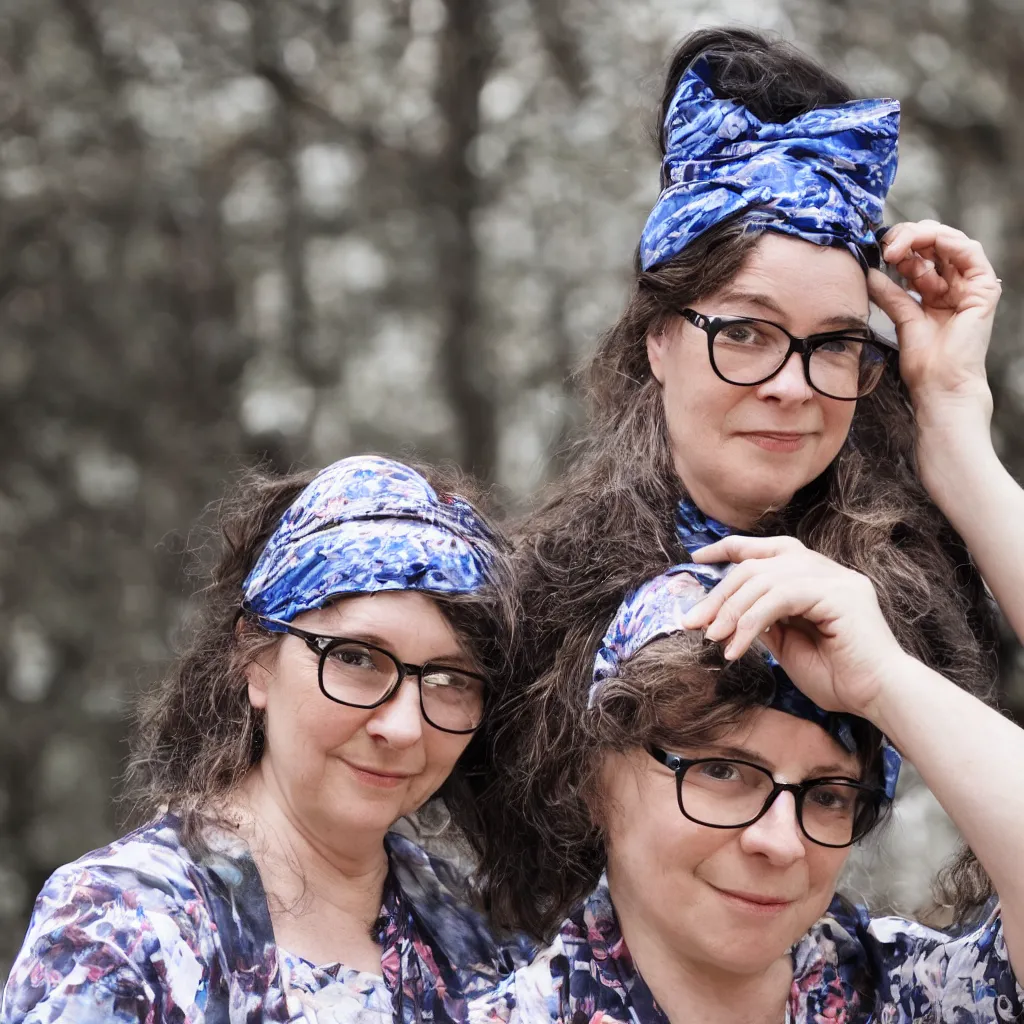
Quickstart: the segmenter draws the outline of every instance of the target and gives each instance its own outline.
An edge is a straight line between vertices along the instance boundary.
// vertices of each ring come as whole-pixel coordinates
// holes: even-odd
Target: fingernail
[[[734,660],[735,656],[735,644],[730,644],[723,650],[723,655],[726,660]]]

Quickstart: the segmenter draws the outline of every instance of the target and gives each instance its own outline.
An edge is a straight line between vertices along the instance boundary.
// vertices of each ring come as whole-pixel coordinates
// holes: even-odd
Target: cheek
[[[709,363],[699,364],[691,356],[674,358],[667,363],[663,397],[666,419],[674,439],[692,439],[698,436],[720,433],[729,412],[749,393],[749,389],[739,388],[722,381],[714,375]]]
[[[472,736],[465,736],[441,733],[428,725],[424,727],[433,735],[425,734],[425,770],[423,774],[434,790],[449,776],[471,740]]]
[[[674,780],[657,777],[641,787],[623,786],[611,802],[607,801],[604,826],[609,864],[612,869],[636,879],[645,879],[645,886],[657,878],[663,880],[692,874],[696,867],[729,840],[729,833],[700,826],[686,819],[678,808]]]
[[[288,751],[292,757],[304,760],[336,749],[345,743],[364,726],[367,716],[366,712],[336,704],[325,698],[316,686],[310,687],[299,685],[297,681],[277,678],[269,690],[266,711],[266,730],[270,751]]]
[[[856,402],[839,402],[827,401],[823,405],[823,446],[831,453],[830,460],[838,454],[849,434],[856,406]]]
[[[835,893],[839,878],[849,856],[849,849],[833,850],[821,847],[816,847],[808,850],[808,865],[811,895],[820,905],[817,916],[823,913]]]

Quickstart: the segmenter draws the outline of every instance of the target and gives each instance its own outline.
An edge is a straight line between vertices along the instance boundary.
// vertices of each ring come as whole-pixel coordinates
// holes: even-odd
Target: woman
[[[460,900],[456,874],[390,827],[438,795],[469,838],[475,835],[469,777],[482,766],[478,730],[503,668],[510,627],[508,559],[503,543],[475,509],[434,475],[437,489],[418,472],[385,458],[347,458],[320,472],[251,483],[223,517],[224,551],[213,573],[206,614],[186,654],[142,711],[132,779],[149,824],[55,872],[40,894],[21,954],[13,967],[0,1013],[3,1024],[72,1020],[84,1024],[128,1020],[352,1022],[462,1019],[465,997],[513,964],[518,949],[497,947],[477,914]]]
[[[663,189],[643,234],[633,292],[622,316],[602,340],[587,374],[591,424],[555,491],[523,524],[518,547],[524,606],[531,610],[522,639],[523,677],[535,679],[554,668],[580,678],[616,605],[635,583],[686,557],[675,531],[704,532],[709,515],[735,529],[791,536],[872,579],[885,618],[904,649],[970,692],[987,698],[994,681],[992,613],[981,579],[951,520],[988,574],[999,560],[966,499],[998,471],[987,432],[992,403],[983,365],[1000,286],[980,246],[959,232],[930,222],[897,225],[877,244],[884,196],[895,171],[898,107],[891,100],[855,100],[845,84],[795,49],[742,30],[706,30],[685,39],[672,61],[662,105]],[[586,892],[601,869],[540,845],[518,852],[513,835],[534,811],[534,794],[573,786],[573,733],[585,707],[581,691],[572,709],[551,713],[540,690],[505,723],[504,749],[522,750],[539,734],[550,756],[527,770],[511,765],[493,803],[511,809],[488,860],[497,874],[519,872],[522,885],[501,887],[509,900],[493,906],[500,918],[514,920],[535,913],[530,890],[537,878],[566,898]],[[985,900],[989,888],[967,854],[955,868],[949,898],[961,914]],[[899,358],[867,326],[871,299],[897,322]],[[920,303],[872,265],[885,263],[914,283]],[[1018,599],[993,576],[988,581],[1005,608]]]
[[[786,538],[726,537],[706,547],[689,541],[694,560],[653,578],[627,597],[608,627],[592,668],[589,702],[572,755],[580,764],[578,800],[589,815],[588,828],[547,799],[539,809],[568,857],[592,858],[595,846],[606,859],[606,874],[592,895],[565,920],[551,948],[470,1008],[472,1021],[577,1022],[742,1021],[746,1024],[951,1021],[970,1024],[1017,1020],[1024,1014],[1024,991],[1015,979],[1024,958],[1024,892],[1018,857],[1024,837],[1024,731],[902,650],[885,622],[869,580]],[[834,894],[850,846],[879,822],[894,792],[900,759],[890,742],[914,765],[970,843],[994,882],[1000,901],[973,930],[949,935],[894,917],[876,919]],[[550,703],[573,704],[565,690],[581,681],[553,675],[547,681]],[[534,891],[538,912],[531,924],[543,931],[555,891]],[[740,563],[726,576],[713,563]],[[1021,579],[1024,557],[1009,566]]]

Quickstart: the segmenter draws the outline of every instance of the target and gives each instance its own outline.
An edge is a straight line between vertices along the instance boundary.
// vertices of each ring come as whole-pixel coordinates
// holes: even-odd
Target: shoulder
[[[930,1018],[968,1023],[1015,1018],[1024,1012],[1024,994],[1011,969],[1002,932],[1002,924],[998,904],[990,904],[978,925],[956,932],[941,931],[898,916],[871,917],[862,909],[837,900],[794,951],[797,972],[809,980],[826,976],[830,967],[851,993],[900,1010],[899,1022]],[[809,993],[813,985],[804,985],[804,991]]]
[[[485,976],[505,973],[527,962],[536,949],[525,937],[495,932],[477,903],[469,878],[470,869],[446,858],[431,854],[405,836],[392,832],[387,835],[387,849],[392,874],[404,898],[408,901],[425,936],[440,950],[455,968],[472,972],[478,970]]]
[[[132,920],[139,920],[149,911],[182,912],[186,918],[197,917],[202,898],[197,868],[191,856],[181,843],[172,819],[165,818],[137,830],[58,869],[46,882],[35,903],[33,925],[52,919],[61,922],[73,917],[77,920],[99,918],[111,914],[122,914]]]
[[[966,1024],[976,1021],[1019,1019],[1024,1013],[1024,993],[1011,968],[1004,939],[999,905],[993,901],[977,925],[955,933],[940,931],[897,917],[883,917],[872,920],[868,930],[875,959],[879,965],[881,996],[899,1005],[908,1013],[937,1012],[940,1018],[962,1021]]]
[[[202,980],[214,948],[214,933],[193,860],[181,844],[172,819],[162,819],[58,869],[46,882],[37,899],[23,947],[10,973],[0,1022],[32,1020],[36,1007],[49,1003],[41,1019],[73,1019],[89,1024],[94,1020],[135,1020],[141,1006],[152,1006],[162,995],[185,1010],[203,998]]]

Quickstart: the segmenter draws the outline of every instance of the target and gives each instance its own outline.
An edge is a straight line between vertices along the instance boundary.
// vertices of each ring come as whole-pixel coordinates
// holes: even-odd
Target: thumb
[[[871,269],[868,276],[868,288],[870,298],[894,323],[898,329],[921,320],[924,316],[921,305],[904,289],[879,270]]]

